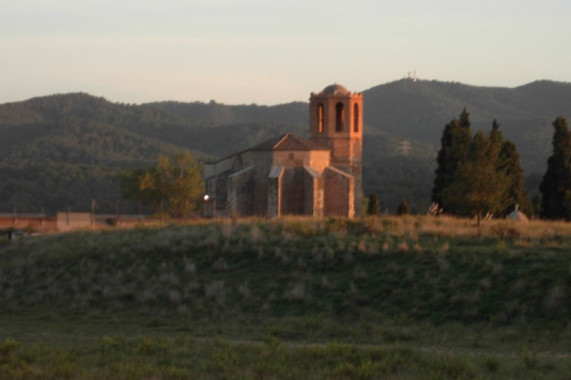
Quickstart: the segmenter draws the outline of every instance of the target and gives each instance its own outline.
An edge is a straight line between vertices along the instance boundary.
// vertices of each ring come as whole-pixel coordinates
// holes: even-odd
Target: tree
[[[148,167],[146,168],[139,168],[123,172],[120,179],[121,195],[124,199],[133,200],[141,203],[142,205],[149,206],[154,209],[158,209],[161,202],[161,195],[159,191],[155,189],[151,189],[141,184],[148,181],[147,176],[153,177],[155,172],[155,167]]]
[[[516,147],[513,142],[504,139],[499,129],[500,125],[494,118],[489,138],[493,148],[489,154],[493,154],[496,158],[496,173],[495,177],[498,182],[497,191],[497,209],[493,212],[503,216],[507,215],[514,210],[516,204],[524,213],[532,214],[532,207],[526,190],[524,185],[523,172],[519,162],[519,155]]]
[[[441,148],[438,153],[436,175],[432,192],[432,201],[437,203],[447,211],[447,200],[442,196],[446,188],[449,187],[453,180],[459,163],[465,160],[468,154],[472,138],[469,119],[469,114],[464,107],[459,119],[453,119],[445,128],[441,140]]]
[[[162,214],[177,218],[187,217],[201,208],[204,185],[202,174],[202,166],[189,152],[182,152],[170,157],[159,155],[157,166],[145,169],[137,169],[124,175],[121,182],[121,188],[123,196],[128,199],[138,200],[145,204],[150,206]]]
[[[505,215],[513,209],[514,205],[518,204],[528,212],[531,208],[523,183],[523,172],[519,164],[519,157],[515,145],[510,141],[504,139],[499,129],[500,125],[495,119],[492,124],[492,128],[488,134],[478,131],[466,145],[466,132],[470,133],[467,113],[464,109],[457,123],[457,130],[463,131],[462,138],[451,139],[447,137],[450,130],[450,123],[445,129],[442,141],[443,145],[439,155],[439,166],[433,192],[433,201],[438,202],[446,213],[462,216],[476,216],[479,224],[483,216],[488,213]],[[456,154],[447,154],[448,159],[442,159],[448,151]],[[446,176],[441,175],[446,172]]]
[[[496,169],[496,164],[499,151],[496,141],[479,130],[473,138],[468,157],[458,164],[458,169],[450,185],[442,192],[451,213],[463,216],[469,216],[476,215],[479,224],[484,214],[489,212],[494,213],[500,209],[500,195],[505,187],[504,177]]]
[[[571,220],[571,137],[566,120],[564,117],[559,117],[552,123],[555,130],[552,142],[553,148],[553,152],[548,161],[548,166],[546,171],[540,184],[540,192],[542,195],[542,217],[550,219],[560,219]]]
[[[500,204],[500,213],[505,216],[512,211],[517,204],[520,210],[529,215],[533,214],[533,208],[526,189],[525,190],[524,181],[523,170],[520,165],[519,160],[519,155],[516,146],[511,141],[507,140],[502,143],[498,159],[497,167],[497,171],[501,173],[505,178],[505,189]]]
[[[469,119],[469,114],[467,111],[466,107],[464,107],[459,117],[459,122],[460,126],[466,129],[468,129],[471,127],[471,123]]]
[[[372,193],[368,195],[367,210],[367,215],[378,215],[380,210],[380,207],[377,195],[373,193]]]
[[[397,208],[397,212],[396,210],[397,215],[406,215],[410,214],[410,208],[407,201],[403,198],[400,202]]]

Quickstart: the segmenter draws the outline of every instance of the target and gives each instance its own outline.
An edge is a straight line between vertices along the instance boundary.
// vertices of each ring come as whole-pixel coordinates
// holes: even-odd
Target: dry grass
[[[238,310],[261,310],[263,302],[274,314],[307,313],[330,310],[343,315],[367,308],[375,312],[394,314],[403,313],[424,318],[460,319],[466,316],[474,320],[493,318],[514,320],[518,318],[543,318],[543,314],[561,318],[567,315],[566,300],[571,292],[565,282],[571,270],[566,252],[571,243],[571,228],[568,223],[532,221],[526,224],[503,220],[485,221],[478,227],[473,220],[438,216],[382,216],[350,220],[339,218],[317,219],[309,218],[249,219],[202,221],[189,221],[182,224],[160,225],[129,230],[74,233],[35,238],[9,245],[0,251],[5,260],[0,269],[0,278],[6,285],[0,289],[0,299],[7,310],[52,304],[84,312],[90,309],[160,311],[184,308],[191,314],[204,314],[213,310],[233,315]],[[508,297],[521,299],[523,303],[507,304]],[[291,306],[280,305],[281,300],[291,301]],[[531,284],[543,280],[540,287]]]
[[[367,233],[396,237],[404,237],[411,241],[416,241],[419,235],[448,238],[465,237],[491,237],[520,240],[519,244],[524,247],[537,241],[562,236],[571,236],[571,223],[563,221],[554,221],[532,220],[526,223],[504,219],[483,220],[478,227],[476,219],[460,218],[443,215],[438,216],[418,215],[405,215],[399,216],[383,215],[376,217],[363,217],[359,219],[351,220],[340,218],[318,218],[303,216],[285,216],[275,219],[269,220],[265,218],[255,217],[235,219],[225,218],[211,219],[173,220],[166,221],[156,220],[149,220],[142,223],[126,226],[118,226],[99,228],[96,232],[101,230],[142,228],[155,229],[173,225],[197,226],[216,225],[224,238],[235,236],[237,230],[246,226],[248,233],[244,235],[244,239],[256,245],[263,241],[263,233],[260,226],[283,225],[282,239],[287,240],[299,235],[311,236],[326,232],[338,238],[344,237],[358,226],[363,228]],[[357,246],[362,252],[367,251],[367,243],[361,240]],[[74,231],[73,233],[90,231]]]
[[[571,224],[563,221],[553,221],[533,220],[527,223],[503,219],[489,220],[484,221],[478,226],[475,220],[471,219],[442,216],[435,217],[431,216],[387,216],[362,218],[364,222],[372,233],[379,233],[395,237],[405,237],[413,242],[420,235],[446,238],[469,237],[490,237],[504,239],[512,239],[522,246],[528,246],[533,243],[556,237],[571,236]]]

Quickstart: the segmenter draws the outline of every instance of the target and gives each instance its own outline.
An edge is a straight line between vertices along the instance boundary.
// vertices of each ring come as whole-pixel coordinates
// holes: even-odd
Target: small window
[[[318,128],[318,132],[321,133],[324,131],[324,105],[321,103],[319,103],[317,107],[317,114]]]
[[[289,159],[294,159],[294,153],[289,153]]]
[[[343,131],[344,117],[344,105],[341,103],[337,103],[335,108],[336,110],[336,119],[335,128],[336,132],[341,132]]]
[[[354,104],[353,117],[353,131],[355,132],[359,132],[359,107],[357,103]]]

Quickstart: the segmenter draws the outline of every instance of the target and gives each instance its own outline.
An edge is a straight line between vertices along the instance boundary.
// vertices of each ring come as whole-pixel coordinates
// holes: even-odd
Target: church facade
[[[351,92],[341,85],[336,84],[325,87],[320,93],[311,93],[309,107],[309,139],[288,133],[215,162],[205,164],[205,217],[221,217],[230,215],[279,217],[283,215],[330,216],[354,217],[360,213],[361,196],[362,146],[363,127],[362,94]]]

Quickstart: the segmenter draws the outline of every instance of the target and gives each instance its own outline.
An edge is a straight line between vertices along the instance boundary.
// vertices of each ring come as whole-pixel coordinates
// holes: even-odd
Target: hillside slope
[[[463,108],[467,108],[474,129],[490,130],[494,118],[500,123],[502,134],[516,144],[520,154],[522,165],[528,175],[544,172],[548,155],[551,149],[550,143],[553,132],[551,123],[557,116],[562,115],[571,118],[571,83],[563,83],[547,81],[539,81],[515,88],[480,87],[446,82],[404,79],[371,88],[363,92],[364,98],[364,116],[367,126],[373,130],[381,130],[393,136],[421,141],[438,148],[442,131],[448,122],[459,115]]]
[[[114,209],[118,195],[117,173],[120,169],[152,165],[158,154],[170,154],[181,149],[188,150],[201,159],[225,156],[288,131],[307,136],[308,104],[297,102],[273,106],[243,105],[230,106],[213,102],[201,103],[160,102],[137,105],[114,103],[82,93],[36,97],[26,101],[0,105],[0,161],[3,169],[0,173],[0,211],[38,211],[38,205],[51,212],[65,208],[88,209],[93,196],[77,192],[66,194],[65,186],[58,187],[58,197],[53,197],[54,187],[50,183],[69,183],[66,173],[75,171],[84,172],[78,181],[83,182],[80,188],[92,188],[94,194],[107,194],[99,202],[105,210]],[[530,192],[534,192],[545,169],[547,158],[551,151],[552,121],[557,115],[571,116],[571,84],[541,81],[514,88],[497,88],[470,86],[458,83],[403,79],[371,88],[363,92],[365,125],[363,189],[365,193],[378,193],[383,209],[393,210],[403,196],[418,210],[423,211],[428,204],[435,168],[435,160],[443,127],[466,107],[470,113],[473,128],[488,130],[494,118],[500,122],[503,135],[517,144]],[[40,181],[48,171],[53,181]],[[101,173],[97,179],[91,173]]]
[[[236,224],[217,223],[43,236],[0,246],[0,314],[18,310],[58,310],[65,314],[100,313],[167,315],[195,318],[205,317],[234,318],[239,315],[274,317],[315,316],[379,320],[402,317],[416,321],[477,323],[494,321],[501,323],[567,323],[571,314],[569,299],[569,225],[555,223],[519,225],[493,220],[477,230],[470,220],[423,217],[385,217],[349,221],[341,219],[313,220],[248,221]],[[542,244],[535,238],[541,234]]]

